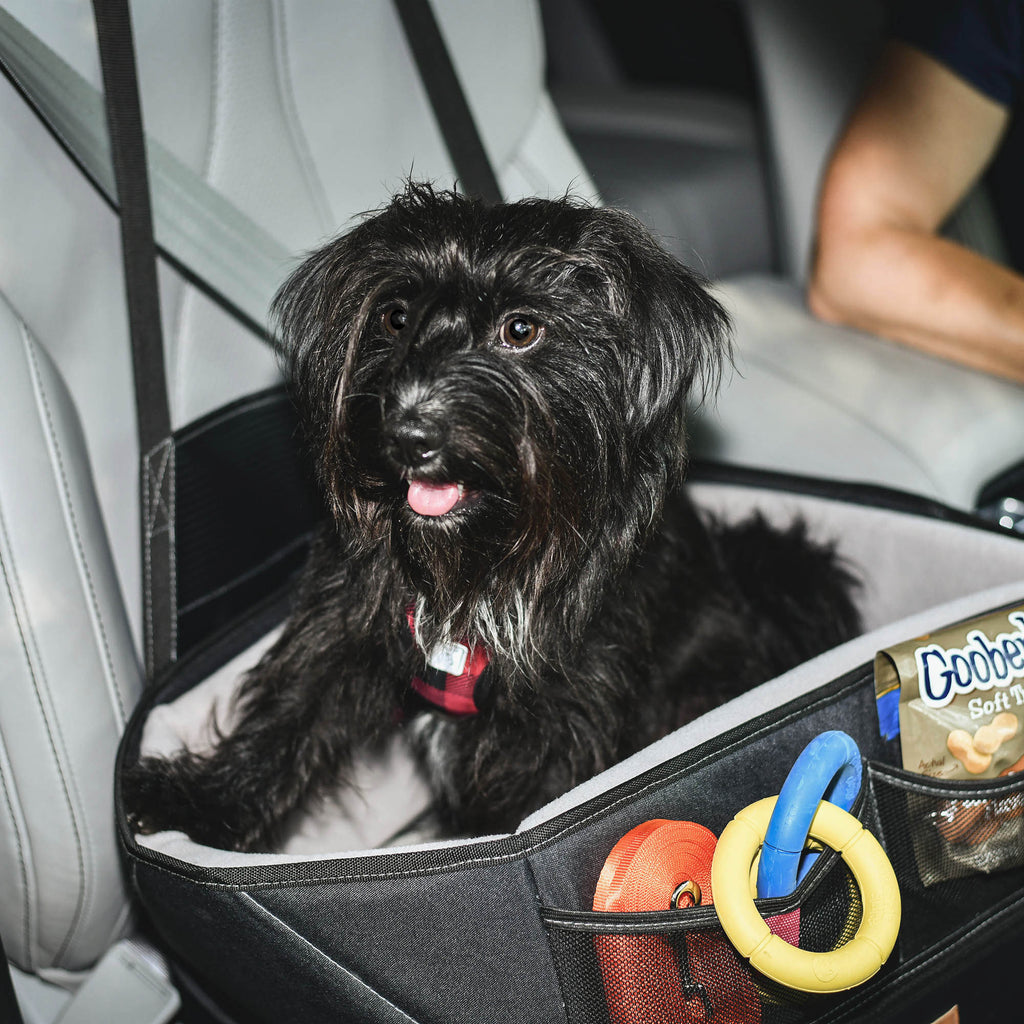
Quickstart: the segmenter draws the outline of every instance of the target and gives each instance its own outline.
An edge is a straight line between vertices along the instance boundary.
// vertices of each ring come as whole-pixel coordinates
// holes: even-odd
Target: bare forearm
[[[1008,110],[928,56],[901,43],[888,46],[873,78],[837,146],[824,179],[818,214],[817,254],[808,296],[811,309],[824,319],[859,327],[984,371],[1024,383],[1024,278],[936,234],[939,227],[978,179],[997,146],[1008,121]]]
[[[921,230],[887,225],[866,230],[858,237],[837,241],[820,251],[809,293],[810,308],[821,318],[861,328],[977,369],[1024,383],[1024,277],[950,241]]]

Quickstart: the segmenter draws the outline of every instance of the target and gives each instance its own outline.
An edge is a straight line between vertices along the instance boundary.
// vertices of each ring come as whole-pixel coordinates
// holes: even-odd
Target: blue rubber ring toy
[[[759,898],[788,896],[805,876],[818,854],[804,851],[810,825],[820,801],[827,800],[846,811],[850,810],[860,789],[862,772],[860,751],[854,740],[844,732],[836,730],[821,733],[807,745],[794,763],[781,790],[762,845],[757,878],[757,893]]]

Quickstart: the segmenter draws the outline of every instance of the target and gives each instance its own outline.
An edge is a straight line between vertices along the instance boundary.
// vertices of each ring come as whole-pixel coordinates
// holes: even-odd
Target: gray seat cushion
[[[1015,384],[930,357],[916,350],[850,329],[823,324],[807,312],[800,287],[778,278],[756,275],[721,284],[720,296],[733,317],[736,339],[736,369],[716,401],[704,410],[694,425],[697,448],[705,456],[736,463],[834,479],[876,483],[925,495],[964,509],[972,507],[980,485],[1024,455],[1024,390]]]

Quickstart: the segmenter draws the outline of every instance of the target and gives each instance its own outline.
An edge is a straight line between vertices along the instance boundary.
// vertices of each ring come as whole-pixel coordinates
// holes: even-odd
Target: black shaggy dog
[[[431,785],[440,819],[451,833],[512,830],[526,813],[709,708],[856,633],[851,577],[830,549],[810,543],[801,524],[777,532],[757,516],[740,525],[718,525],[696,511],[682,488],[684,409],[692,389],[711,389],[728,354],[727,316],[701,285],[628,214],[565,200],[490,205],[412,184],[382,211],[312,255],[284,285],[275,303],[295,394],[332,516],[313,553],[292,614],[279,641],[242,683],[235,726],[209,754],[144,760],[127,775],[125,793],[139,829],[181,828],[200,841],[242,850],[271,848],[291,811],[344,782],[353,754],[406,729]]]

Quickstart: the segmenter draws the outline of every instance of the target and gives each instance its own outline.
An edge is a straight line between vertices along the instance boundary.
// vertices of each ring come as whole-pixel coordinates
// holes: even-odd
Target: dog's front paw
[[[189,753],[183,753],[171,758],[144,758],[121,773],[121,795],[129,825],[136,834],[152,834],[164,831],[181,831],[198,843],[224,849],[247,851],[268,848],[272,840],[272,830],[260,808],[245,800],[229,781],[218,779],[214,761]]]

